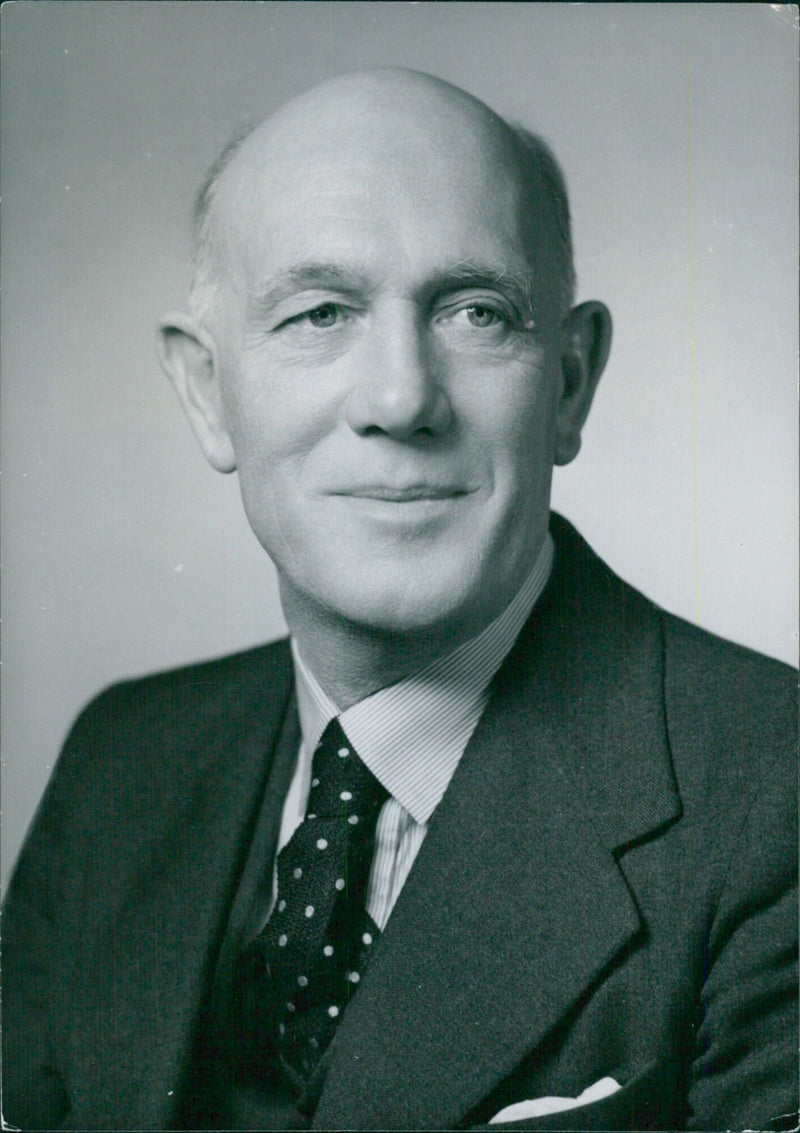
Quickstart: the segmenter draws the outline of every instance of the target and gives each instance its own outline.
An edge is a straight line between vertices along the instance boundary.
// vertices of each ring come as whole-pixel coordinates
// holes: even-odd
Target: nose
[[[357,367],[356,377],[346,404],[346,417],[351,428],[360,435],[382,433],[399,440],[407,440],[415,436],[436,436],[448,431],[452,418],[451,405],[438,373],[438,368],[415,305],[399,301],[394,308],[377,316],[361,343],[361,358],[352,360]]]

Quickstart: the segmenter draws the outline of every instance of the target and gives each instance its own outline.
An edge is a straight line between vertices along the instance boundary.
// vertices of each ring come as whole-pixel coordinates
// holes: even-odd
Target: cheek
[[[468,406],[465,402],[460,406],[462,421],[470,420],[472,436],[471,445],[491,459],[498,474],[511,479],[527,479],[533,471],[553,464],[556,395],[555,385],[539,367],[527,367],[518,371],[494,376],[494,380],[482,388],[475,383]]]
[[[279,566],[291,570],[308,537],[309,512],[303,494],[304,481],[336,419],[336,406],[319,386],[295,370],[276,371],[263,365],[252,365],[241,369],[227,388],[226,409],[236,459],[242,499],[249,523],[260,543]]]
[[[332,409],[327,392],[296,367],[270,365],[256,355],[242,359],[233,376],[223,387],[226,413],[241,475],[254,466],[260,471],[279,470],[285,461],[298,460],[310,451],[330,426]]]

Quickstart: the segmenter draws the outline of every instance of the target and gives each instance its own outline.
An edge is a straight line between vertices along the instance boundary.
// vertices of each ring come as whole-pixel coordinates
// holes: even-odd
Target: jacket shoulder
[[[679,778],[707,789],[712,781],[756,781],[761,773],[796,775],[798,689],[797,672],[788,665],[720,637],[670,613],[616,575],[562,517],[552,517],[557,551],[558,583],[563,593],[560,610],[575,607],[583,632],[590,628],[589,639],[582,651],[590,648],[593,637],[615,645],[613,655],[623,659],[620,670],[621,698],[627,704],[637,705],[644,689],[657,692],[669,745]],[[597,665],[606,663],[602,645],[596,645]],[[637,723],[635,706],[631,727]]]
[[[289,640],[284,639],[230,654],[126,679],[112,684],[103,690],[86,706],[81,715],[91,712],[109,698],[140,702],[144,699],[169,700],[178,695],[203,697],[254,680],[268,679],[272,676],[280,676],[291,663]]]
[[[44,830],[51,830],[61,845],[70,834],[79,845],[78,831],[96,838],[104,822],[109,830],[140,827],[144,838],[161,821],[160,814],[196,792],[200,782],[213,791],[230,789],[222,785],[243,776],[242,755],[248,735],[259,738],[250,758],[260,762],[273,743],[285,715],[293,687],[291,657],[286,639],[263,647],[114,684],[95,697],[79,715],[67,737],[27,839],[41,843]]]
[[[106,742],[111,734],[120,739],[124,733],[132,736],[136,729],[164,733],[189,724],[195,729],[201,728],[204,720],[225,715],[233,719],[251,709],[254,699],[267,711],[273,699],[284,702],[292,670],[288,638],[273,643],[224,656],[114,683],[99,693],[82,711],[75,722],[66,741],[66,748],[78,740],[85,744],[98,732]]]
[[[780,700],[788,697],[792,701],[796,698],[798,686],[798,671],[788,664],[726,639],[662,610],[666,649],[676,678],[691,682],[702,676],[705,682],[712,679],[720,689],[729,692],[738,687],[761,691],[762,695],[775,696]]]
[[[789,720],[791,732],[796,733],[798,674],[791,666],[719,636],[669,612],[618,576],[588,545],[567,521],[554,514],[551,521],[558,554],[562,552],[563,568],[560,572],[560,585],[580,604],[583,617],[591,609],[596,631],[611,633],[623,625],[627,651],[635,647],[636,640],[646,635],[662,641],[665,689],[670,709],[680,717],[702,703],[706,711],[718,709],[728,715],[737,727],[777,716],[784,728]]]
[[[665,697],[669,721],[694,735],[697,741],[713,732],[721,744],[727,744],[740,751],[749,746],[765,751],[792,751],[797,735],[798,673],[789,665],[717,636],[663,611]]]

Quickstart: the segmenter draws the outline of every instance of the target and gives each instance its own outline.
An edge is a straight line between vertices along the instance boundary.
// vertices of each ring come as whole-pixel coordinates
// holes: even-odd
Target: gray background
[[[502,113],[540,130],[552,141],[565,166],[573,200],[580,298],[604,298],[615,315],[615,347],[577,464],[556,474],[555,502],[621,573],[665,606],[728,637],[793,662],[797,651],[797,449],[796,402],[797,289],[797,8],[772,5],[22,2],[3,6],[2,270],[3,520],[3,873],[7,875],[70,721],[86,699],[111,680],[243,647],[282,632],[274,575],[242,516],[235,482],[207,469],[154,358],[153,326],[160,313],[184,302],[190,197],[203,172],[232,130],[325,76],[372,63],[397,63],[431,71],[476,93]]]

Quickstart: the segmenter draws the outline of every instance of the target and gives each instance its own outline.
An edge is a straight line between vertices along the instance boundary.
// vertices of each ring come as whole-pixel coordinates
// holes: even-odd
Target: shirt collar
[[[305,751],[312,753],[330,720],[337,715],[349,741],[373,773],[419,824],[428,821],[445,791],[487,701],[490,682],[510,650],[549,578],[555,552],[549,532],[529,575],[507,607],[481,633],[411,676],[376,692],[341,713],[320,686],[292,638],[298,708]]]

